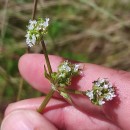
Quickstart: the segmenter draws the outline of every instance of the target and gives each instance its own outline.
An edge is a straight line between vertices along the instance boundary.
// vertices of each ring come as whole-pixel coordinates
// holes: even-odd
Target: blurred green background
[[[47,37],[46,37],[45,41],[47,44],[47,48],[50,54],[59,55],[71,59],[83,62],[89,62],[99,64],[117,69],[130,70],[130,42],[130,0],[54,0],[39,0],[38,2],[37,13],[36,17],[50,17],[50,25]],[[31,17],[33,5],[33,0],[0,0],[0,31],[1,35],[0,42],[0,123],[2,119],[4,111],[7,105],[12,102],[16,101],[19,89],[21,80],[17,65],[19,60],[20,56],[26,53],[26,46],[25,42],[26,26],[28,21]],[[33,89],[24,81],[23,85],[23,89],[21,95],[21,99],[29,98],[33,97],[37,97],[42,94]],[[32,53],[41,53],[41,47],[36,46],[30,49]]]

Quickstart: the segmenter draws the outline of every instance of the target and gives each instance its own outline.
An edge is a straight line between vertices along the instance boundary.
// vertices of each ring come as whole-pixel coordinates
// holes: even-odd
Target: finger
[[[97,130],[108,130],[106,129],[120,130],[119,128],[111,123],[106,119],[100,119],[100,117],[94,117],[86,114],[76,109],[72,106],[69,105],[62,101],[55,99],[54,99],[50,101],[45,111],[44,112],[44,116],[51,122],[59,129],[77,130],[82,129],[89,129],[91,128],[92,130],[96,129]],[[42,99],[43,98],[38,98],[36,99],[29,99],[25,100],[15,103],[14,103],[7,108],[6,112],[6,116],[11,115],[9,114],[19,110],[23,109],[24,110],[28,110],[33,109],[31,110],[36,110],[40,104]],[[27,112],[29,111],[24,111]]]
[[[46,97],[38,97],[40,98],[35,98],[23,100],[13,103],[9,104],[10,105],[6,108],[5,115],[6,116],[13,111],[17,110],[18,109],[26,109],[37,110],[40,105],[44,99]],[[52,109],[56,109],[65,107],[69,105],[67,102],[63,101],[58,99],[52,98],[48,104],[47,105],[44,112]]]
[[[59,130],[56,127],[45,118],[43,116],[36,112],[31,110],[17,110],[15,111],[14,111],[9,114],[7,115],[9,116],[6,116],[2,123],[1,128],[1,130]]]
[[[118,71],[92,64],[84,64],[84,71],[83,69],[84,76],[80,77],[74,79],[72,84],[74,88],[81,90],[86,90],[91,89],[92,83],[92,82],[100,77],[103,78],[107,78],[116,86],[118,95],[112,102],[106,104],[103,108],[97,107],[96,107],[89,102],[85,97],[80,96],[76,97],[74,96],[72,97],[75,104],[76,105],[86,111],[90,111],[90,113],[95,113],[95,108],[99,114],[105,113],[104,114],[104,116],[107,116],[111,120],[122,126],[126,129],[130,127],[129,123],[130,117],[130,112],[128,108],[130,107],[130,95],[129,97],[130,89],[129,85],[130,83],[130,74],[127,72],[122,71]],[[21,73],[26,80],[36,88],[44,92],[47,92],[49,88],[49,84],[47,80],[43,77],[43,66],[44,62],[43,55],[24,55],[21,59],[19,64],[20,70]],[[52,64],[52,65],[54,71],[58,65],[62,60],[61,58],[53,56],[50,56],[50,60]],[[124,124],[128,124],[126,125],[124,126]]]
[[[50,89],[50,84],[48,80],[44,77],[44,65],[46,65],[45,58],[44,60],[44,55],[36,54],[26,54],[20,58],[19,63],[19,70],[21,74],[28,83],[29,81],[30,85],[31,85],[38,90],[45,93],[46,91],[47,93]],[[62,58],[55,56],[50,56],[49,58],[51,62],[51,64],[53,71],[56,71],[57,69],[57,67],[62,60]]]

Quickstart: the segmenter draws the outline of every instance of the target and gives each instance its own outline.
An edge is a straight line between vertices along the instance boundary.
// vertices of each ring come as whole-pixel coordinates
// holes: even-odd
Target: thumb
[[[31,110],[17,110],[10,113],[10,114],[6,116],[2,123],[1,128],[1,130],[45,130],[43,129],[48,130],[57,130],[57,128],[45,118],[43,116],[36,112]]]

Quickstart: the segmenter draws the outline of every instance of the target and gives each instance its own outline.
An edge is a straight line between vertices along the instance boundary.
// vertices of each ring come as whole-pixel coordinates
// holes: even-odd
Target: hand
[[[108,78],[110,82],[112,82],[116,87],[117,96],[113,101],[107,102],[104,106],[100,107],[93,105],[85,96],[81,96],[71,95],[74,104],[73,106],[67,103],[62,97],[57,94],[56,93],[47,106],[43,115],[39,114],[36,110],[41,103],[44,97],[36,98],[32,99],[28,99],[14,103],[8,106],[5,113],[5,117],[3,121],[1,126],[1,130],[56,130],[60,129],[61,130],[65,129],[70,130],[109,130],[107,129],[114,130],[130,130],[130,72],[120,71],[114,70],[96,65],[85,63],[83,72],[84,74],[82,78],[77,77],[73,79],[72,88],[82,90],[86,90],[91,89],[93,81],[99,78]],[[34,88],[42,92],[47,93],[50,89],[50,85],[47,79],[44,78],[43,73],[43,66],[45,63],[44,56],[37,54],[27,54],[22,56],[19,62],[19,69],[21,74],[27,82],[31,84]],[[54,72],[59,64],[63,59],[59,57],[53,56],[49,56]]]

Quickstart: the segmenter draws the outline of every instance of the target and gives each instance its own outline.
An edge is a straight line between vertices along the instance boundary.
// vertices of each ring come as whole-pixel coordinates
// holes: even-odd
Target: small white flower
[[[98,81],[100,84],[104,83],[105,81],[105,79],[103,79],[99,78]]]
[[[36,41],[36,38],[34,34],[31,36],[28,32],[25,37],[26,37],[26,42],[29,47],[33,47],[31,46],[35,45]]]
[[[109,86],[108,84],[104,84],[106,85],[102,85],[104,86],[102,87],[106,89],[110,87]]]
[[[100,82],[96,82],[95,85],[96,86],[100,87],[98,86],[100,86]]]
[[[35,20],[29,20],[29,23],[28,30],[33,30],[37,23],[37,21]]]
[[[108,101],[113,99],[114,98],[110,95],[112,94],[107,94],[105,97],[106,100]]]
[[[34,46],[36,42],[36,38],[34,34],[33,33],[31,41]]]
[[[86,94],[89,98],[91,101],[94,97],[93,92],[93,90],[91,91],[87,91]]]
[[[33,30],[34,29],[34,25],[29,25],[28,28],[28,30]]]
[[[43,24],[45,28],[48,27],[49,23],[48,25],[49,19],[49,18],[44,19],[46,20]]]
[[[31,47],[32,46],[31,43],[30,34],[28,33],[24,36],[26,37],[26,41],[27,45]]]
[[[68,66],[64,66],[66,67],[64,68],[66,72],[70,72],[71,70],[72,69]]]
[[[37,21],[35,20],[29,20],[29,24],[32,25],[36,25],[37,23]]]
[[[64,61],[63,65],[59,68],[59,71],[63,72],[61,71],[70,72],[71,71],[71,67],[69,67],[69,62],[68,61]]]
[[[105,101],[101,100],[100,99],[98,103],[101,107],[104,103],[105,105]]]
[[[115,96],[116,98],[116,96],[113,91],[112,94],[110,91],[105,97],[105,98],[107,101],[112,100]]]
[[[74,72],[77,72],[79,70],[80,66],[79,64],[75,64],[74,67]]]

